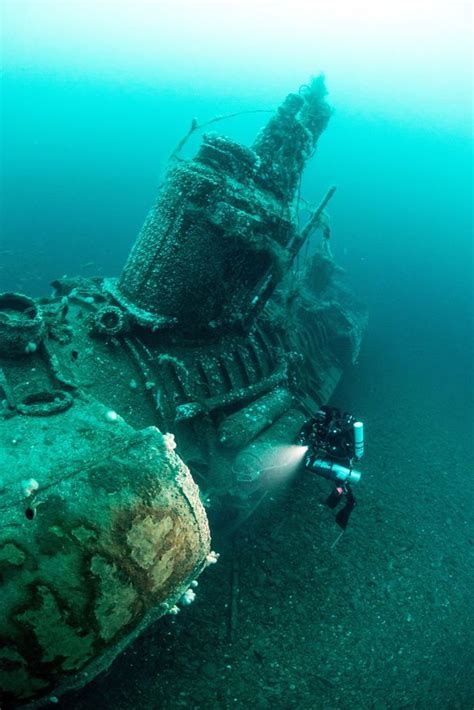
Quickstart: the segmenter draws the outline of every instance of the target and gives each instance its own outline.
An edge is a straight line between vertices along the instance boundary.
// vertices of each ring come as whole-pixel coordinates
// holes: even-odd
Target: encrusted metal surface
[[[184,464],[173,451],[173,442],[153,427],[137,432],[91,398],[78,397],[70,411],[43,420],[20,415],[1,423],[2,460],[0,546],[0,686],[3,700],[27,699],[62,686],[73,686],[105,667],[150,615],[156,618],[169,611],[202,569],[209,551],[209,529],[196,486]]]

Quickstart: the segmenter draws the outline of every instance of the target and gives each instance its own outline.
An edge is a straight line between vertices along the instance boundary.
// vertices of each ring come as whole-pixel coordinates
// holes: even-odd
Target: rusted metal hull
[[[114,659],[119,652],[149,622],[170,611],[205,565],[210,542],[206,515],[200,502],[198,490],[189,472],[172,448],[172,441],[152,427],[137,432],[93,399],[78,397],[67,411],[47,417],[23,415],[2,422],[1,446],[3,486],[0,534],[0,683],[2,701],[22,701],[86,682]]]

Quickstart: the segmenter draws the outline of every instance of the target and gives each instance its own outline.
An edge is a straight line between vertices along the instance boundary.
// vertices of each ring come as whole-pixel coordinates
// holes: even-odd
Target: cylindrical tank
[[[148,217],[118,281],[116,296],[132,310],[137,308],[158,318],[163,325],[177,325],[181,335],[203,329],[217,329],[225,323],[241,320],[252,293],[272,264],[280,258],[280,246],[271,239],[275,223],[279,222],[278,216],[267,214],[258,200],[258,190],[248,182],[258,166],[258,158],[254,151],[217,136],[206,136],[196,158],[173,169],[168,176],[157,204]]]
[[[189,471],[175,453],[173,440],[152,427],[137,432],[115,413],[86,396],[71,397],[63,411],[34,409],[2,420],[0,454],[2,462],[0,486],[0,705],[29,700],[84,684],[111,663],[118,653],[149,623],[170,611],[205,565],[209,549],[209,533],[206,515]]]
[[[225,418],[219,427],[218,435],[220,443],[224,446],[236,449],[243,446],[253,439],[262,431],[269,426],[286,411],[292,406],[292,396],[286,388],[278,388],[260,397],[248,406]]]

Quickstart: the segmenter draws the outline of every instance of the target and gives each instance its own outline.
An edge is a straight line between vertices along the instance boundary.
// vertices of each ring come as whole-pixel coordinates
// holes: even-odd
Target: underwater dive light
[[[354,447],[355,455],[357,459],[361,459],[364,453],[364,427],[363,422],[359,421],[355,421],[353,425],[354,437]]]

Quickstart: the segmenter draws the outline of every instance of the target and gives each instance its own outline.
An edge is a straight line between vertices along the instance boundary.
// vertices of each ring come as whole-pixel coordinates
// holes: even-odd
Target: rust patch
[[[112,547],[107,546],[106,552],[114,561],[135,583],[147,608],[165,600],[174,590],[192,571],[199,561],[201,541],[195,520],[186,505],[174,502],[175,507],[158,507],[142,504],[136,505],[133,510],[116,512],[112,522],[113,530],[112,538],[114,542]]]
[[[150,568],[154,563],[159,552],[160,545],[173,528],[173,520],[170,514],[165,514],[158,518],[148,515],[143,519],[133,523],[126,537],[128,545],[130,549],[132,558],[141,568],[146,569]]]

